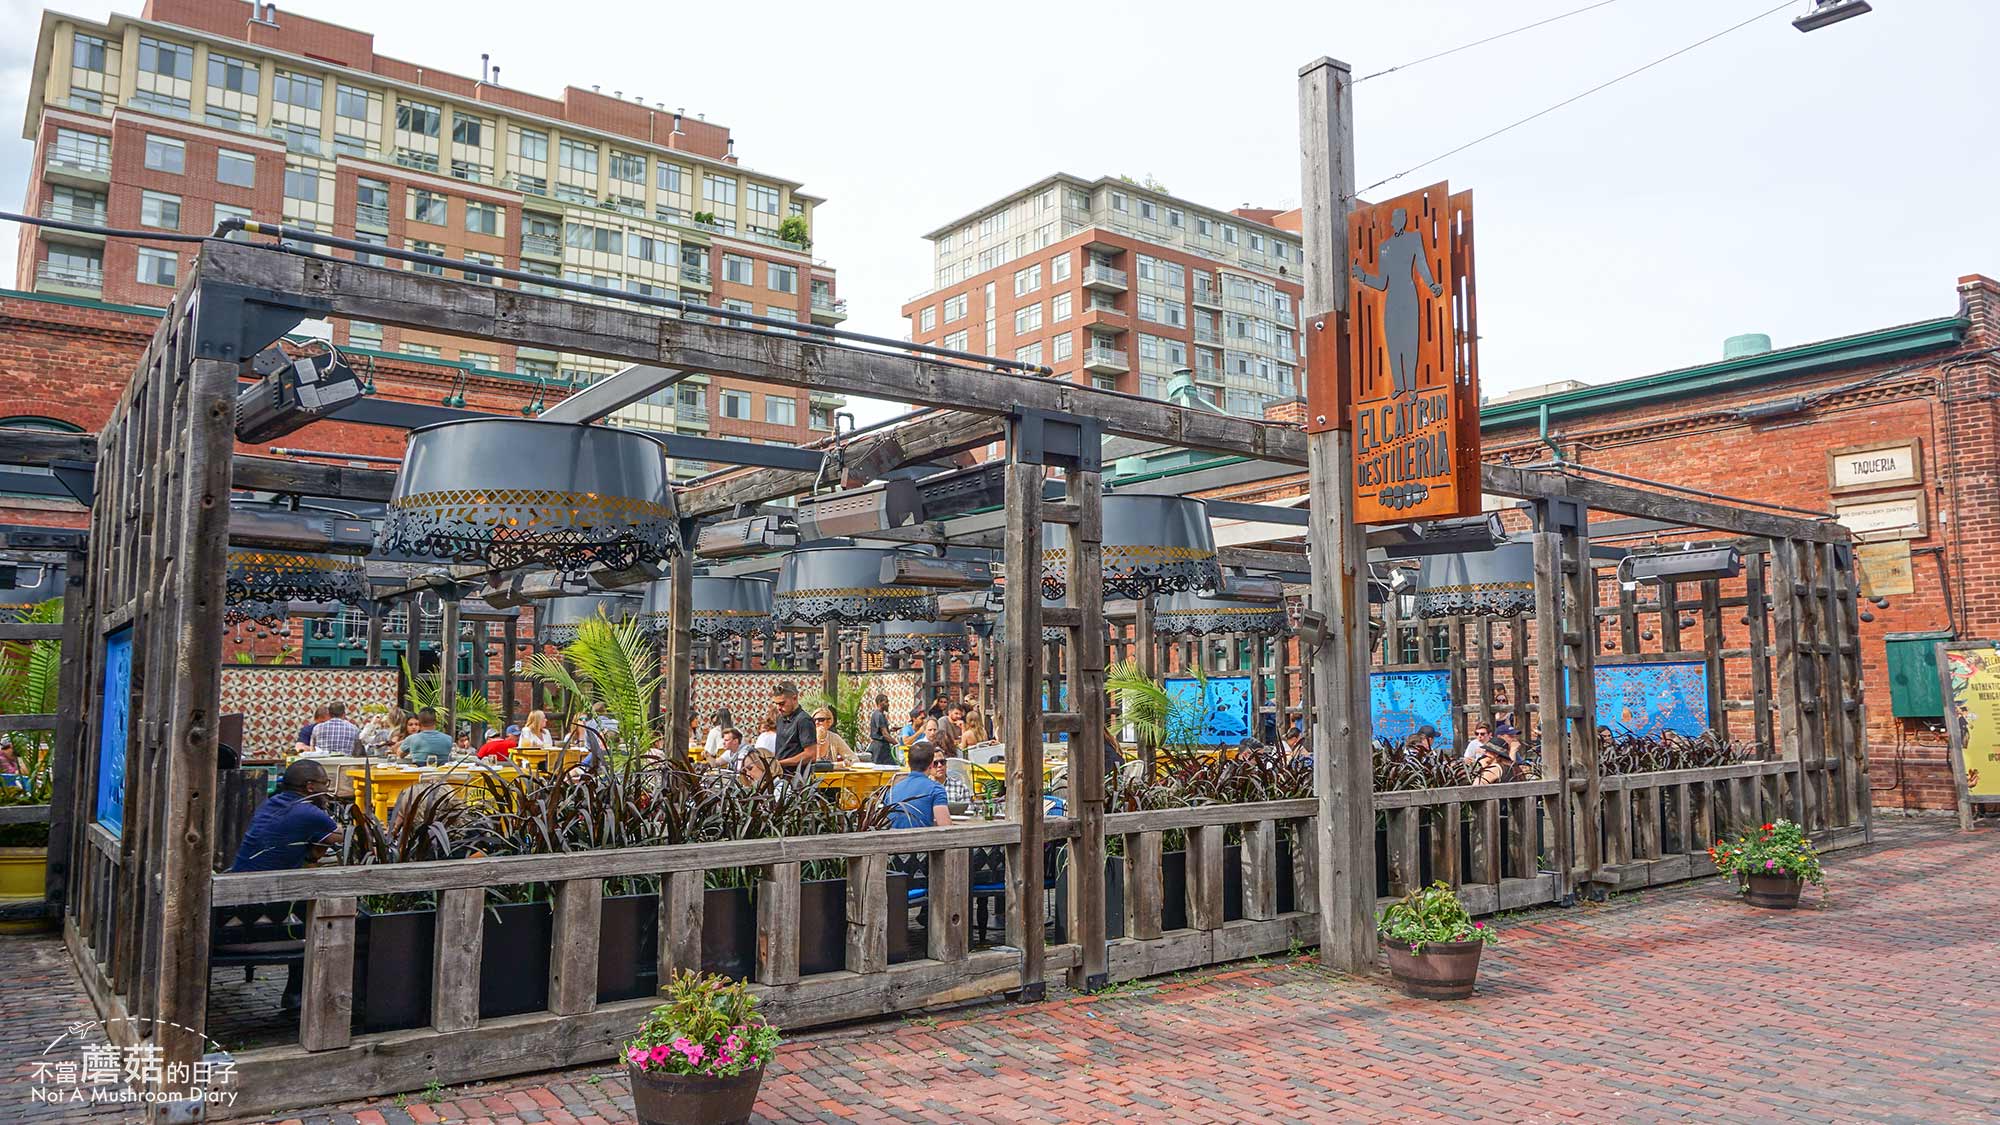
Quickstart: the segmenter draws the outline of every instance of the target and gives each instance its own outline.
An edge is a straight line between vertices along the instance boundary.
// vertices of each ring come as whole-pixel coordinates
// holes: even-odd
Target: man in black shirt
[[[819,756],[813,720],[800,708],[798,688],[791,681],[782,681],[773,688],[772,697],[778,713],[777,726],[776,765],[787,771],[806,771]]]

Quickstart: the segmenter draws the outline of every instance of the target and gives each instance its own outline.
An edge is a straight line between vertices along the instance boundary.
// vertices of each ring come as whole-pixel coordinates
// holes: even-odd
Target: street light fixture
[[[1812,10],[1793,21],[1793,26],[1802,32],[1810,32],[1870,12],[1872,8],[1868,0],[1813,0]]]

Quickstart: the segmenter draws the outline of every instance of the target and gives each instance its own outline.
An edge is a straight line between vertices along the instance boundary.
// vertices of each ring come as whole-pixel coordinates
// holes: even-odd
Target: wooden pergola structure
[[[112,1034],[158,1047],[164,1061],[192,1061],[205,1053],[211,908],[286,901],[311,903],[298,1042],[235,1054],[239,1114],[609,1059],[650,1000],[599,1002],[600,900],[607,879],[657,876],[659,969],[700,966],[704,872],[725,867],[758,869],[756,986],[774,1023],[797,1028],[1001,995],[1036,1001],[1055,972],[1080,989],[1318,943],[1331,968],[1373,969],[1378,821],[1385,827],[1393,891],[1442,877],[1483,912],[1700,874],[1703,845],[1722,827],[1793,815],[1828,847],[1862,840],[1869,822],[1854,570],[1848,535],[1840,526],[1549,470],[1484,466],[1484,490],[1524,501],[1535,549],[1532,690],[1510,701],[1544,734],[1544,778],[1526,783],[1376,794],[1372,792],[1362,530],[1347,523],[1332,483],[1338,438],[955,361],[395,270],[232,241],[206,242],[105,429],[93,439],[19,433],[4,436],[10,460],[89,456],[99,467],[86,579],[66,627],[76,714],[59,728],[65,941]],[[884,532],[880,538],[994,547],[1012,576],[1038,573],[1045,525],[1066,524],[1073,556],[1065,605],[1015,597],[991,648],[1006,766],[1006,819],[910,831],[246,874],[213,874],[222,571],[233,488],[373,502],[389,498],[395,474],[232,454],[239,364],[306,315],[350,318],[522,347],[581,352],[656,369],[705,371],[783,386],[907,401],[927,412],[849,442],[844,461],[880,471],[1003,440],[1007,444],[1005,525],[967,534],[930,524]],[[1313,489],[1311,553],[1241,552],[1234,561],[1308,574],[1314,627],[1297,684],[1316,746],[1314,799],[1109,814],[1099,771],[1071,770],[1067,816],[1043,815],[1044,736],[1092,737],[1105,726],[1101,437],[1126,437],[1308,470]],[[1690,602],[1715,606],[1703,656],[1743,660],[1754,723],[1769,722],[1774,758],[1712,769],[1604,778],[1597,768],[1593,691],[1601,622],[1623,629],[1640,605],[1599,616],[1601,573],[1591,551],[1592,517],[1612,513],[1708,530],[1761,560],[1743,590],[1693,590]],[[410,1031],[358,1033],[352,1024],[358,901],[368,895],[431,893],[438,903],[430,1024]],[[476,1003],[486,889],[532,883],[552,888],[554,923],[546,1011],[482,1020]],[[843,968],[802,974],[798,924],[802,864],[844,859],[849,873]],[[766,468],[697,481],[678,495],[689,522],[811,491],[816,473]],[[933,918],[919,957],[889,964],[890,856],[927,853]],[[669,732],[689,729],[691,551],[674,560],[664,708]],[[1005,850],[1005,943],[973,949],[965,911],[973,848]],[[123,824],[115,831],[99,817],[99,776],[117,757],[100,733],[128,707]],[[1163,929],[1163,849],[1168,832],[1185,836],[1186,927]],[[1044,711],[1045,626],[1065,630],[1061,667],[1071,709]],[[1106,845],[1122,838],[1123,936],[1107,938]],[[1067,870],[1067,927],[1055,942],[1043,922],[1053,893],[1044,859],[1060,852]],[[1724,609],[1763,623],[1752,654],[1726,655]],[[1308,211],[1309,260],[1345,262],[1331,225]],[[1681,620],[1678,591],[1645,610]],[[1224,900],[1227,868],[1240,876],[1240,900]],[[129,690],[115,675],[129,642]]]

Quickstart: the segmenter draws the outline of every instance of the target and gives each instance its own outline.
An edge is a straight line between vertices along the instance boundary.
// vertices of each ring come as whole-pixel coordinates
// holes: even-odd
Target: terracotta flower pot
[[[1752,874],[1746,878],[1747,900],[1753,906],[1775,909],[1796,909],[1801,894],[1803,883],[1799,878],[1782,873],[1767,875]]]
[[[753,1111],[764,1070],[763,1066],[728,1077],[673,1074],[660,1071],[644,1071],[628,1063],[636,1116],[641,1125],[737,1125],[748,1121]]]
[[[1467,998],[1474,992],[1481,953],[1485,942],[1475,941],[1426,943],[1421,953],[1413,952],[1411,943],[1383,937],[1382,943],[1387,952],[1391,975],[1408,995],[1413,997],[1442,1000]]]

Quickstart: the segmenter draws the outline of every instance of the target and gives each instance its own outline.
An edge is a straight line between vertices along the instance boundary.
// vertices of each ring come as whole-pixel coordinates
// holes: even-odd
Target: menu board
[[[1971,803],[2000,802],[2000,649],[1986,645],[1977,647],[1947,647],[1943,653],[1942,669],[1953,763],[1961,798]]]

